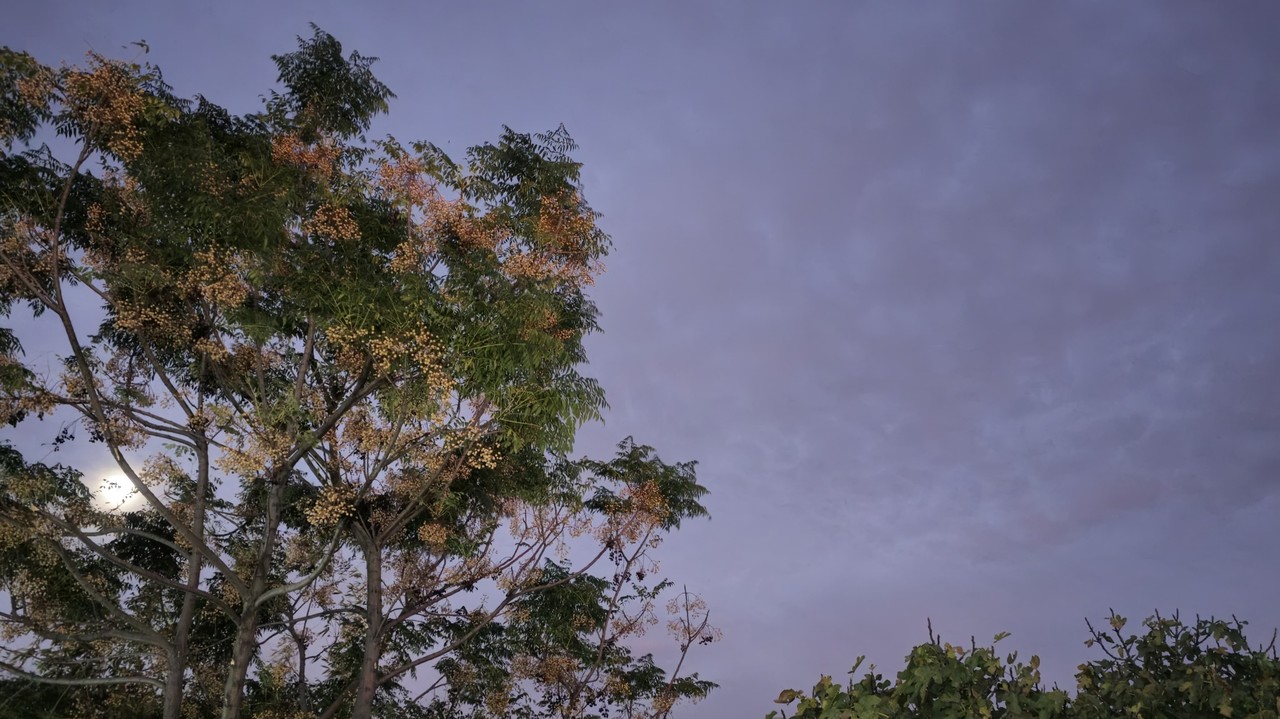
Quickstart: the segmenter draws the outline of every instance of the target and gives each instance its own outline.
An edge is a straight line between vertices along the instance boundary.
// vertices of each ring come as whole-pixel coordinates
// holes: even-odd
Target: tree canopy
[[[1074,695],[1055,687],[1046,689],[1041,680],[1039,656],[1022,663],[1015,652],[1003,656],[994,646],[1009,635],[999,634],[991,645],[979,646],[971,639],[969,647],[951,645],[930,634],[930,642],[916,646],[906,658],[906,665],[892,681],[872,668],[843,686],[824,675],[809,693],[788,688],[779,695],[776,703],[795,707],[770,712],[767,718],[816,719],[1102,719],[1133,716],[1142,719],[1179,719],[1221,717],[1268,719],[1280,718],[1280,665],[1274,632],[1268,645],[1251,646],[1245,635],[1245,622],[1200,618],[1191,624],[1157,614],[1145,620],[1142,634],[1124,634],[1127,619],[1113,613],[1102,630],[1089,625],[1090,637],[1085,644],[1102,652],[1103,658],[1079,664]],[[863,661],[861,656],[849,673],[856,676]]]
[[[575,432],[605,408],[603,389],[583,374],[583,337],[599,328],[588,291],[611,244],[583,195],[573,141],[563,127],[532,136],[510,130],[453,160],[434,144],[365,137],[394,95],[371,73],[375,59],[344,51],[335,37],[317,29],[291,52],[274,57],[280,81],[259,112],[237,116],[203,98],[179,98],[155,66],[90,55],[83,66],[54,68],[7,48],[0,51],[0,309],[6,318],[25,306],[42,341],[58,338],[62,367],[51,373],[25,361],[22,329],[0,328],[0,419],[59,447],[102,447],[136,500],[105,507],[85,466],[32,460],[28,446],[0,443],[0,571],[3,688],[29,716],[135,717],[658,717],[715,685],[683,670],[689,649],[717,638],[703,600],[659,577],[652,551],[684,519],[706,516],[693,462],[667,464],[649,447],[626,438],[606,460],[571,457]],[[628,645],[669,611],[673,672]],[[71,152],[64,158],[44,143],[53,132]]]

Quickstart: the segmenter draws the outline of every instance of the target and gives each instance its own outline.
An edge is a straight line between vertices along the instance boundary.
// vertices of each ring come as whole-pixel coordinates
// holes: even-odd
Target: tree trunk
[[[312,709],[312,697],[307,678],[307,644],[300,635],[291,628],[290,631],[293,638],[298,655],[298,682],[301,692],[298,709],[305,714],[310,714]]]
[[[232,658],[233,663],[229,670],[224,688],[224,701],[222,719],[238,719],[242,710],[244,695],[244,686],[246,681],[248,668],[256,651],[257,610],[249,601],[250,607],[242,614],[241,622],[236,635]]]
[[[357,524],[354,532],[364,555],[366,566],[366,589],[367,617],[363,657],[356,688],[355,702],[353,706],[352,719],[371,719],[373,701],[378,685],[378,666],[382,651],[383,610],[382,603],[382,559],[377,540],[368,529]]]
[[[271,562],[278,536],[287,470],[278,470],[270,480],[270,484],[263,538],[257,555],[248,595],[243,598],[243,608],[234,646],[232,662],[224,688],[224,701],[222,719],[239,719],[243,707],[244,691],[249,666],[257,650],[257,632],[260,609],[258,601],[266,591],[271,568]]]
[[[194,619],[196,604],[195,592],[199,587],[203,565],[203,560],[199,544],[194,544],[191,550],[188,562],[187,591],[184,597],[175,632],[174,649],[167,672],[163,701],[163,719],[180,719],[187,665],[190,634]],[[209,475],[208,444],[201,440],[198,447],[199,465],[193,507],[193,532],[200,541],[204,540],[205,509]]]

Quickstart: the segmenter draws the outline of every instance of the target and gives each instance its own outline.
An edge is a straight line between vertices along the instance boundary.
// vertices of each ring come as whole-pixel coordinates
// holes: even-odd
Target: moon
[[[115,473],[104,476],[93,493],[98,508],[105,511],[120,512],[132,510],[140,498],[126,477],[120,473]]]

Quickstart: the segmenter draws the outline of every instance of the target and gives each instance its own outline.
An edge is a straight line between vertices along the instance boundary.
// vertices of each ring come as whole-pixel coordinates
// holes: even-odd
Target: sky
[[[87,50],[133,59],[139,38],[180,95],[202,94],[236,112],[252,111],[275,80],[270,54],[290,51],[312,21],[361,53],[381,57],[374,70],[399,96],[377,130],[455,150],[497,137],[503,124],[532,133],[565,124],[581,146],[586,194],[616,246],[595,292],[605,332],[590,339],[591,373],[605,385],[611,406],[604,425],[584,428],[578,450],[599,456],[630,434],[671,461],[697,460],[712,519],[688,524],[662,548],[663,572],[706,598],[725,639],[692,655],[693,667],[722,687],[681,717],[764,716],[781,688],[811,686],[823,672],[841,678],[859,654],[893,674],[911,647],[927,639],[926,620],[949,642],[1012,633],[1000,646],[1042,656],[1046,677],[1072,687],[1074,665],[1091,658],[1085,623],[1114,609],[1136,621],[1155,611],[1241,616],[1260,640],[1280,623],[1280,548],[1274,528],[1280,505],[1280,260],[1280,5],[1272,2],[765,2],[694,0],[675,2],[63,2],[52,0],[7,8],[0,41],[51,63],[79,60]]]

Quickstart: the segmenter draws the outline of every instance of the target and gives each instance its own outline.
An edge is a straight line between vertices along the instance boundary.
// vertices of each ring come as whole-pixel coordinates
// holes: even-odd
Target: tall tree
[[[54,443],[75,443],[80,432],[106,448],[138,502],[113,510],[95,502],[85,476],[74,467],[28,462],[16,446],[0,449],[0,580],[11,601],[0,621],[11,640],[0,667],[21,679],[75,688],[84,712],[152,711],[159,716],[418,716],[424,713],[577,717],[618,709],[628,716],[666,716],[676,699],[702,696],[714,685],[633,656],[624,641],[657,620],[660,581],[649,553],[682,519],[706,515],[692,463],[666,465],[649,448],[627,440],[609,462],[569,458],[576,430],[605,406],[601,387],[581,374],[584,335],[598,328],[587,292],[610,245],[582,195],[573,142],[563,128],[537,136],[505,131],[456,162],[434,145],[364,137],[393,95],[370,71],[375,59],[343,52],[337,40],[317,28],[295,51],[275,57],[281,85],[259,113],[236,117],[204,99],[177,98],[154,66],[90,57],[85,67],[47,68],[26,54],[0,50],[0,312],[28,304],[40,331],[65,341],[64,370],[50,377],[24,364],[19,331],[0,329],[0,413],[9,424],[75,416],[78,429],[57,433]],[[699,599],[685,592],[672,606],[679,656],[717,636]],[[69,162],[34,140],[50,127],[75,147]],[[91,335],[82,327],[86,303],[101,306],[101,323]],[[420,670],[428,692],[408,688]]]

